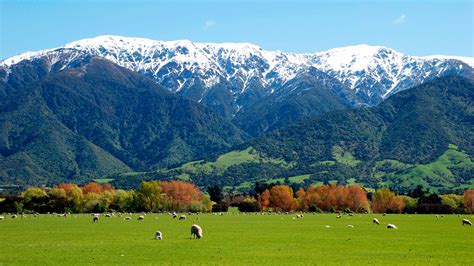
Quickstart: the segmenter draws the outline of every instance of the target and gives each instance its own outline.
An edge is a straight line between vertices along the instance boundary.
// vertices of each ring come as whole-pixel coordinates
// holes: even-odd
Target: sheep
[[[4,215],[0,216],[0,220],[4,220],[6,218],[3,216]]]
[[[303,214],[296,214],[296,218],[303,218],[304,217]]]
[[[341,215],[337,215],[336,218],[341,218],[342,216]]]
[[[186,220],[186,216],[185,215],[181,215],[179,218],[179,220]]]
[[[11,216],[12,219],[16,219],[18,216],[15,214]]]
[[[462,224],[463,226],[466,225],[472,226],[472,224],[470,220],[466,219],[462,219]]]
[[[352,217],[354,214],[352,213],[347,214]]]
[[[105,215],[106,218],[110,218],[111,216],[112,215],[108,213],[106,214]]]
[[[138,217],[137,220],[144,220],[144,216],[142,215]]]
[[[123,219],[125,220],[131,220],[131,217],[128,216]]]
[[[93,220],[94,223],[99,221],[99,216],[95,216],[94,215]]]
[[[379,225],[380,225],[380,223],[378,219],[377,218],[373,218],[373,223]]]
[[[158,240],[162,240],[163,238],[163,236],[161,232],[160,231],[156,231],[155,235],[155,239]]]
[[[388,224],[387,227],[389,229],[398,229],[398,227],[393,224]]]
[[[191,227],[191,237],[197,238],[199,239],[203,237],[203,234],[202,229],[199,225],[193,224]]]
[[[349,228],[353,228],[354,226],[350,224],[346,226]]]

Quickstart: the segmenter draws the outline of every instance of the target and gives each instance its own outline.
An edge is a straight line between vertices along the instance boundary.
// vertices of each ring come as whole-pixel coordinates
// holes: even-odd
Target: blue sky
[[[383,45],[413,55],[427,55],[438,54],[468,56],[474,56],[473,39],[473,0],[423,1],[408,0],[380,1],[350,1],[346,0],[308,1],[233,1],[229,0],[211,1],[198,1],[104,0],[100,1],[84,0],[0,0],[0,60],[24,52],[56,47],[75,40],[107,34],[166,40],[187,39],[197,42],[248,42],[256,44],[267,50],[279,50],[289,52],[313,52],[326,50],[332,48],[356,44]]]

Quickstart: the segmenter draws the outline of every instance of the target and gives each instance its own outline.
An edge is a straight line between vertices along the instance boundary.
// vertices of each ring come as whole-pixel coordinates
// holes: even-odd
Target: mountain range
[[[434,162],[448,150],[459,152],[471,158],[472,121],[472,96],[473,58],[442,56],[410,56],[385,47],[361,45],[332,49],[324,52],[300,54],[264,50],[251,43],[196,43],[189,41],[163,41],[115,36],[100,36],[70,43],[58,48],[26,53],[0,61],[0,181],[4,184],[52,184],[60,182],[82,182],[100,177],[145,171],[143,175],[135,174],[138,178],[154,176],[188,178],[201,185],[209,183],[235,187],[242,182],[258,179],[259,173],[273,178],[321,174],[313,168],[332,173],[323,180],[352,179],[374,186],[394,184],[370,171],[391,159],[403,164],[404,173],[416,165]],[[229,165],[229,169],[211,167],[211,171],[183,172],[180,165],[187,162],[211,163],[228,153],[233,154],[243,151],[255,160],[244,165]],[[438,183],[446,186],[465,184],[465,178],[473,169],[464,166],[448,174],[463,181]],[[348,166],[335,158],[352,161]]]
[[[323,52],[299,54],[276,51],[266,51],[256,45],[245,43],[196,43],[189,41],[163,41],[107,35],[73,42],[57,48],[35,52],[30,52],[4,60],[0,64],[0,78],[7,79],[12,67],[23,60],[33,60],[41,58],[49,62],[51,68],[57,70],[66,69],[74,66],[89,56],[98,56],[153,79],[165,89],[193,100],[226,117],[245,130],[252,136],[257,136],[269,130],[275,129],[308,115],[318,115],[329,111],[364,105],[371,106],[376,105],[391,95],[437,77],[455,74],[465,76],[472,74],[473,58],[465,57],[433,56],[420,57],[407,55],[386,47],[361,45],[333,49]]]

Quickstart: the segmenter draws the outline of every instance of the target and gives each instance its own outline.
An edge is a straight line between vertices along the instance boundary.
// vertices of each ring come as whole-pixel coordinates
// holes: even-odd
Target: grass
[[[412,166],[408,165],[392,160],[390,162],[393,168],[398,170],[405,168],[402,174],[389,174],[389,179],[387,185],[390,186],[393,182],[397,182],[397,184],[409,187],[419,184],[432,188],[432,190],[437,191],[437,188],[453,188],[455,180],[454,176],[450,169],[454,167],[460,167],[474,169],[474,162],[471,161],[470,156],[456,146],[451,144],[450,144],[447,150],[434,162],[426,164],[419,164]],[[471,184],[466,184],[462,187],[469,188],[474,187],[471,180]],[[390,161],[384,160],[385,164]]]
[[[341,219],[336,219],[334,214],[308,214],[302,219],[293,219],[294,215],[244,215],[228,214],[221,216],[207,214],[199,215],[199,221],[192,215],[185,221],[178,221],[165,214],[147,215],[144,221],[131,220],[125,221],[117,217],[103,218],[95,225],[89,215],[71,215],[67,218],[42,215],[38,218],[31,217],[13,220],[8,217],[0,223],[0,242],[3,246],[0,250],[0,265],[20,264],[42,265],[57,264],[67,265],[76,264],[103,264],[140,265],[144,264],[227,265],[257,264],[274,265],[291,264],[352,265],[474,265],[474,259],[471,248],[474,244],[474,227],[461,226],[460,218],[468,218],[472,220],[473,216],[458,217],[451,214],[437,220],[433,215],[365,215],[345,216]],[[204,239],[190,240],[190,225],[196,222],[204,228]],[[159,229],[164,235],[164,241],[153,240],[154,232]],[[389,230],[384,227],[388,222],[398,225],[399,230]],[[372,217],[377,217],[383,225],[379,226],[371,224]],[[352,224],[355,228],[348,228],[347,224]]]
[[[348,166],[353,167],[357,166],[361,161],[356,159],[355,158],[349,151],[345,151],[342,147],[335,145],[334,145],[332,149],[332,155],[335,160],[336,161],[340,163]]]
[[[94,181],[100,184],[103,184],[108,183],[114,180],[115,179],[107,178],[97,178],[99,179],[94,179]]]

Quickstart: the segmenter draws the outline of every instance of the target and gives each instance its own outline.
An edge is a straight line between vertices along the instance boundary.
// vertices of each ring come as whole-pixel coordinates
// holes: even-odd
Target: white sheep
[[[140,216],[139,216],[137,220],[144,220],[144,216],[142,215]]]
[[[108,213],[106,214],[105,215],[106,218],[110,218],[111,216],[112,215]]]
[[[3,216],[4,215],[0,216],[0,220],[4,220],[6,218]]]
[[[296,214],[296,218],[303,218],[304,217],[303,214]]]
[[[378,219],[377,218],[373,218],[373,223],[379,225],[380,225],[380,223]]]
[[[18,216],[15,214],[11,216],[12,219],[16,219]]]
[[[350,224],[346,226],[349,228],[353,228],[354,226]]]
[[[93,220],[94,223],[99,221],[99,216],[95,216],[94,215]]]
[[[337,215],[336,218],[341,218],[342,216],[341,215]]]
[[[186,220],[186,216],[185,215],[181,215],[179,218],[179,220]]]
[[[193,224],[191,227],[191,237],[197,238],[196,237],[199,239],[203,237],[203,234],[202,229],[199,225]]]
[[[155,235],[155,239],[158,240],[162,240],[163,238],[163,236],[161,232],[160,231],[156,231]]]
[[[462,219],[462,224],[463,226],[466,225],[472,226],[472,224],[470,220],[466,219]]]
[[[389,229],[398,229],[398,227],[396,225],[392,224],[388,224],[387,227]]]

